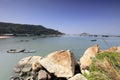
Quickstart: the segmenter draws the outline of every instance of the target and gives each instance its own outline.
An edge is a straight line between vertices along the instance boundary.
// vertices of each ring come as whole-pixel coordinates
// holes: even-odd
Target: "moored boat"
[[[98,41],[96,39],[92,39],[94,40],[90,40],[93,41]]]
[[[35,53],[37,51],[33,50],[28,51],[26,50],[22,53]]]
[[[8,52],[6,53],[35,53],[36,51],[35,50],[31,50],[19,49],[11,49],[6,51]]]
[[[24,49],[11,49],[6,51],[8,52],[6,53],[17,53],[24,52],[26,50]]]
[[[11,79],[9,80],[25,80],[21,77],[17,76],[13,76],[9,78]]]

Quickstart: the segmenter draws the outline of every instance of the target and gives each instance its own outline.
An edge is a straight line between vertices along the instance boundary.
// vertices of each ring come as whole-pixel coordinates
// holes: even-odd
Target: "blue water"
[[[20,59],[25,57],[34,55],[37,56],[37,55],[40,56],[44,57],[45,56],[48,54],[57,50],[65,50],[70,49],[74,54],[77,60],[79,60],[79,59],[83,54],[86,49],[91,46],[95,44],[99,44],[99,45],[101,49],[105,49],[109,48],[113,46],[120,46],[120,38],[114,37],[105,37],[107,38],[99,37],[88,37],[72,36],[65,36],[61,37],[47,37],[43,38],[39,37],[15,37],[7,39],[0,39],[0,80],[9,80],[9,77],[13,75],[14,75],[13,69],[17,63]],[[6,51],[10,49],[22,49],[31,50],[35,50],[38,52],[34,53],[16,53],[18,54],[7,53]],[[92,39],[96,39],[98,41],[91,42]]]

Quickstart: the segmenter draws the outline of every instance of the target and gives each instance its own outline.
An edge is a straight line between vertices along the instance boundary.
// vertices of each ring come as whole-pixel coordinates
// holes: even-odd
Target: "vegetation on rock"
[[[115,52],[103,52],[105,53],[100,53],[96,56],[97,57],[92,60],[92,64],[90,66],[90,75],[86,75],[85,73],[85,75],[88,79],[89,80],[120,80],[120,54]]]

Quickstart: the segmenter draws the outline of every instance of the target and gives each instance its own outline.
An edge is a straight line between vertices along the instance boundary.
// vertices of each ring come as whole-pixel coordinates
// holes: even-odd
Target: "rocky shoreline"
[[[120,51],[120,47],[113,47],[109,49],[105,50],[102,50],[100,49],[98,44],[96,44],[88,48],[78,62],[75,57],[73,52],[69,50],[61,50],[53,52],[49,54],[45,57],[37,56],[31,56],[21,59],[18,63],[14,69],[14,71],[16,74],[16,76],[12,76],[11,79],[12,80],[89,80],[86,75],[90,75],[90,67],[92,63],[92,62],[96,57],[98,55],[103,53],[112,52],[117,52],[119,55]],[[120,80],[119,77],[115,80]]]

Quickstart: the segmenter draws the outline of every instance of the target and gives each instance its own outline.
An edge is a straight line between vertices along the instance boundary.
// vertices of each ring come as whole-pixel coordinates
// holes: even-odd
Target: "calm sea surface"
[[[57,50],[65,50],[69,49],[74,53],[77,60],[79,60],[79,59],[83,54],[86,49],[91,46],[97,43],[97,45],[98,43],[101,49],[105,49],[109,48],[113,46],[120,46],[120,38],[114,37],[104,37],[106,38],[100,37],[88,37],[72,36],[64,36],[62,37],[47,37],[43,38],[39,37],[17,37],[6,39],[0,39],[0,80],[9,80],[9,77],[13,75],[14,75],[13,69],[20,59],[28,56],[41,56],[43,57],[52,52],[53,52]],[[22,49],[31,50],[35,50],[38,52],[34,53],[18,53],[14,54],[5,52],[10,49]],[[98,40],[93,42],[91,40],[93,39],[94,39]]]

